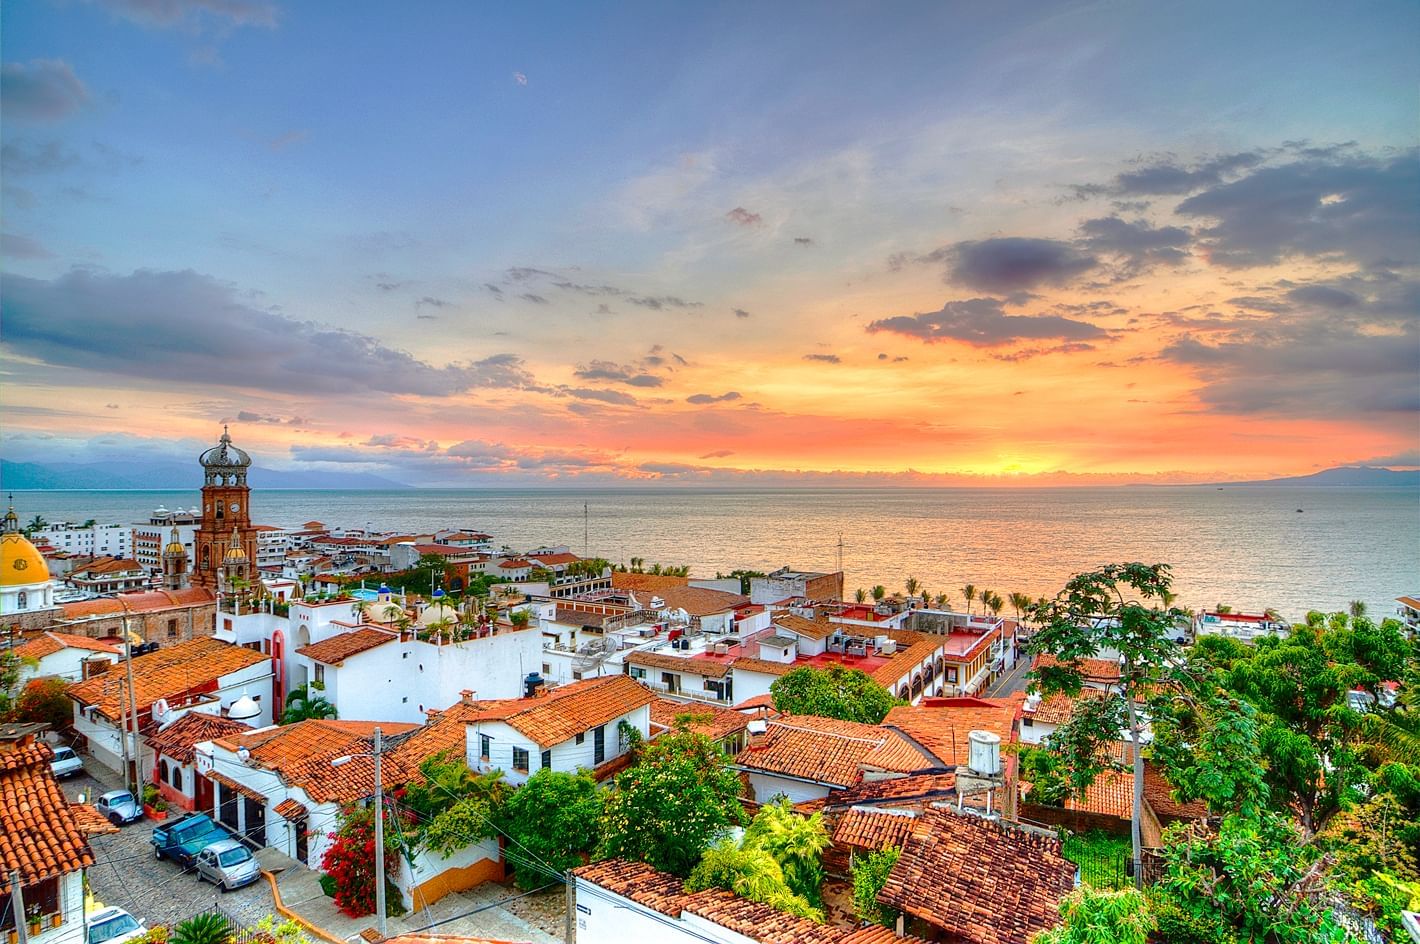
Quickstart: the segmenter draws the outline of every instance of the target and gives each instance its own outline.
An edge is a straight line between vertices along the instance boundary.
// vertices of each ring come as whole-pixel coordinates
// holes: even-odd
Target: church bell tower
[[[186,588],[188,584],[188,555],[183,545],[177,528],[173,526],[169,542],[162,553],[163,589],[178,590]]]
[[[256,560],[256,538],[251,523],[249,505],[250,490],[246,482],[246,475],[251,463],[251,457],[233,444],[226,426],[217,445],[203,452],[199,460],[204,472],[201,523],[195,535],[195,570],[193,584],[216,592],[223,589],[224,565],[231,551],[237,550],[250,567]]]

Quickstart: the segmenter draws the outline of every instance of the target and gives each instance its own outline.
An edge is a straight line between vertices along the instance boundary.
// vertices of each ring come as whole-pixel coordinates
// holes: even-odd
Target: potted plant
[[[162,821],[166,819],[168,805],[161,795],[156,784],[149,783],[144,785],[141,794],[141,798],[145,813],[148,817],[156,821]]]
[[[27,909],[27,921],[28,933],[31,937],[38,936],[41,926],[42,916],[37,905]]]

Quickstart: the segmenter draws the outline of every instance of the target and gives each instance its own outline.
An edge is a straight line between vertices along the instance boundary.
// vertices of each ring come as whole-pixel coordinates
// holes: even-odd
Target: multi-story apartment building
[[[37,544],[46,544],[60,551],[92,557],[108,556],[118,558],[129,558],[132,547],[132,531],[128,526],[117,524],[78,524],[70,522],[54,522],[32,533],[31,540]]]

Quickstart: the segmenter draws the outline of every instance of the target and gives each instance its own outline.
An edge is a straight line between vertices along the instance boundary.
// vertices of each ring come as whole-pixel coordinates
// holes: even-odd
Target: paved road
[[[987,697],[1005,697],[1020,691],[1024,691],[1028,683],[1026,676],[1030,669],[1030,658],[1023,654],[1012,671],[997,681],[987,693]]]
[[[95,836],[91,844],[97,863],[88,871],[90,891],[94,899],[103,905],[123,907],[147,926],[171,925],[208,909],[215,903],[244,924],[253,924],[274,911],[268,884],[264,880],[226,894],[210,883],[197,880],[193,871],[182,869],[176,862],[155,860],[148,840],[156,824],[146,819],[123,827],[117,835]],[[86,773],[63,782],[66,794],[73,800],[81,791],[89,800],[106,791],[120,787],[118,775],[101,768],[96,771],[104,781]]]

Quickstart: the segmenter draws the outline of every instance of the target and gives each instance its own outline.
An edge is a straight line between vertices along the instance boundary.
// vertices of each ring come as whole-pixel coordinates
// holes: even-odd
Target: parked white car
[[[107,907],[87,917],[87,944],[123,944],[148,932],[146,927],[125,910],[117,907]]]
[[[56,747],[54,751],[54,757],[51,763],[51,769],[54,776],[61,779],[73,776],[83,772],[83,765],[82,760],[72,748],[66,747]]]
[[[212,881],[224,891],[230,891],[256,881],[261,873],[259,863],[246,846],[234,839],[225,839],[209,845],[198,854],[195,860],[196,870],[198,878]]]

